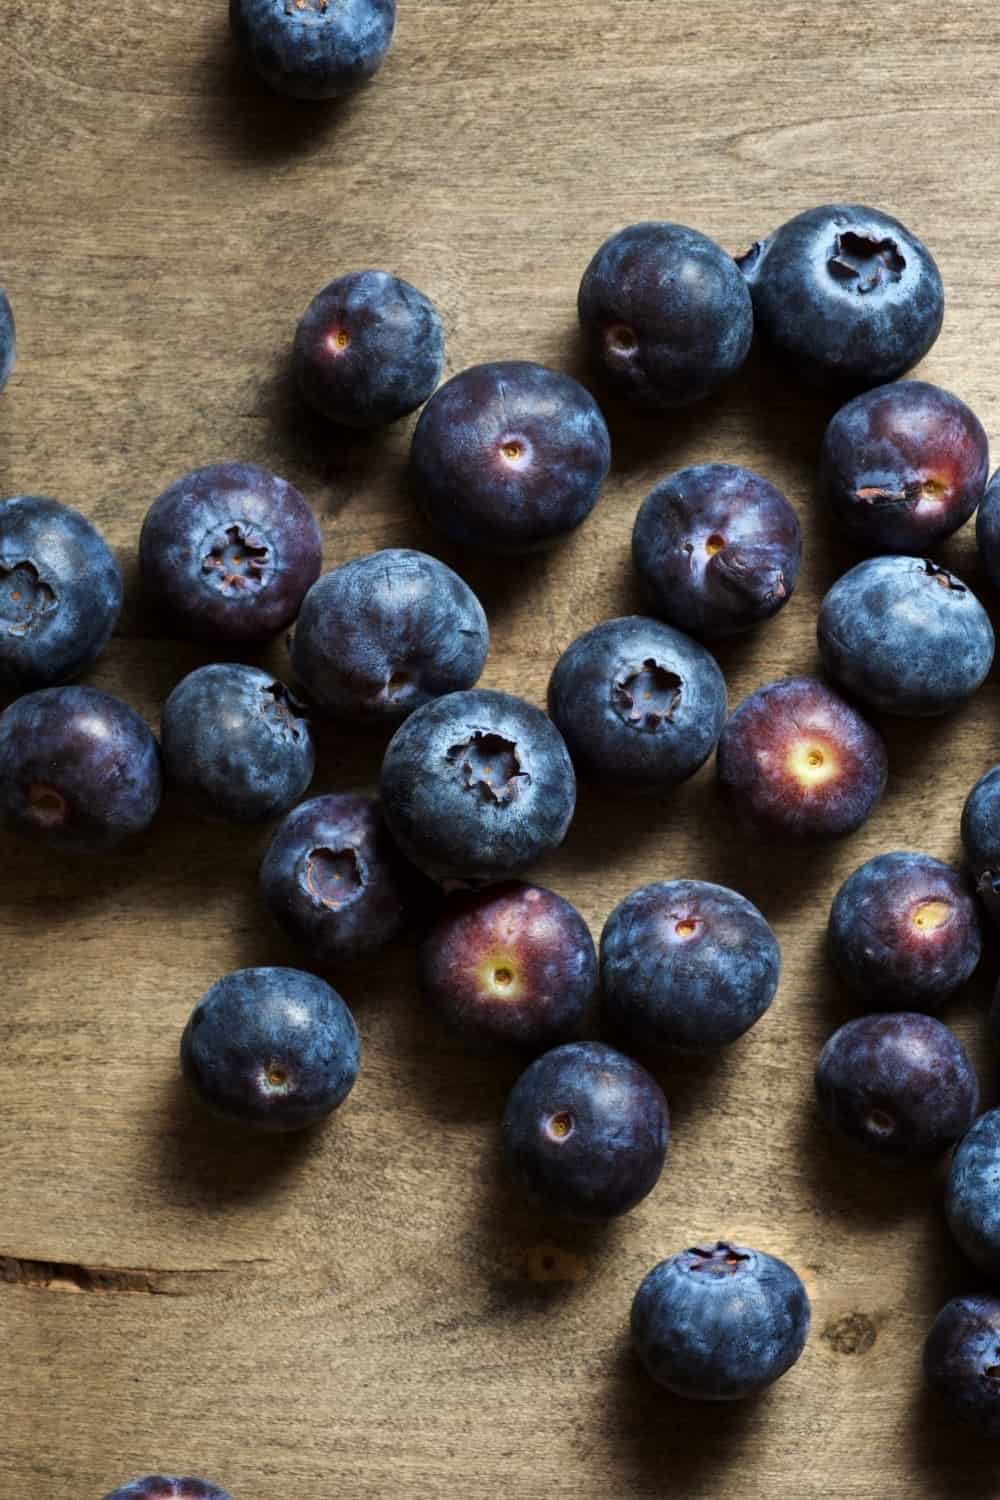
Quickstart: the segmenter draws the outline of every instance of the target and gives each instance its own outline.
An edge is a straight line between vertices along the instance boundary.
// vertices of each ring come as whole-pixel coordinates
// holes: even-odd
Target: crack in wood
[[[224,1282],[245,1283],[253,1269],[271,1263],[264,1259],[230,1262],[218,1267],[194,1268],[134,1268],[45,1261],[17,1256],[0,1254],[0,1284],[36,1290],[69,1293],[102,1293],[189,1296],[216,1289]]]

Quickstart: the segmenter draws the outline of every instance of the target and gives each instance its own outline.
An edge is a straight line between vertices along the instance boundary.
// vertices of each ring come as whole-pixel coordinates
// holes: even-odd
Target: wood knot
[[[869,1316],[861,1313],[849,1313],[828,1322],[822,1332],[822,1337],[837,1353],[850,1356],[864,1354],[874,1345],[877,1335],[875,1323]]]

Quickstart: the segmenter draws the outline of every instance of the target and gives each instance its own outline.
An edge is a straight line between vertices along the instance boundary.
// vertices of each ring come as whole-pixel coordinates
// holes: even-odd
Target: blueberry
[[[961,815],[961,835],[967,867],[986,910],[994,922],[1000,923],[1000,764],[989,769],[977,782],[968,795]]]
[[[422,878],[399,854],[386,828],[377,801],[367,796],[343,794],[317,797],[294,808],[280,823],[260,868],[259,886],[262,899],[278,924],[318,964],[327,965],[378,951],[404,931],[417,909],[423,889]]]
[[[392,41],[396,10],[395,0],[230,0],[230,23],[235,38],[265,81],[280,93],[301,99],[326,99],[352,93],[373,76],[383,62]]]
[[[610,466],[610,438],[598,405],[586,389],[568,376],[530,362],[508,361],[469,367],[445,383],[429,401],[417,422],[409,458],[412,487],[431,524],[453,541],[503,555],[522,553],[550,546],[581,524],[593,509]]]
[[[653,613],[695,636],[714,637],[742,632],[773,616],[789,599],[798,578],[802,548],[801,530],[796,514],[782,493],[753,471],[728,464],[705,464],[681,470],[662,479],[645,499],[637,515],[632,537],[632,560]]]
[[[382,767],[381,792],[386,823],[405,855],[432,877],[444,881],[489,882],[517,874],[562,843],[574,813],[576,790],[572,763],[560,733],[539,709],[510,694],[472,689],[433,700],[410,716],[391,739]]]
[[[159,750],[153,734],[134,710],[119,699],[87,686],[50,687],[20,697],[0,717],[0,811],[11,828],[56,849],[95,853],[109,851],[148,828],[159,807],[162,781]]]
[[[780,976],[780,950],[775,936],[761,912],[741,894],[718,885],[693,879],[648,884],[635,890],[614,908],[604,926],[599,949],[604,1023],[615,1041],[629,1048],[704,1053],[728,1045],[746,1032],[770,1007]]]
[[[946,1213],[952,1234],[963,1251],[982,1271],[992,1278],[1000,1278],[1000,1196],[996,1187],[1000,1179],[1000,1109],[995,1108],[981,1115],[957,1146],[952,1159],[945,1194]]]
[[[884,213],[859,205],[833,204],[813,208],[791,219],[738,260],[752,292],[755,329],[791,372],[821,386],[838,390],[864,389],[897,379],[915,364],[935,342],[943,320],[944,294],[940,275],[930,252],[906,227]]]
[[[646,222],[628,226],[607,239],[587,266],[578,291],[578,315],[588,353],[621,395],[654,407],[676,407],[704,398],[738,370],[749,352],[753,328],[752,303],[736,264],[718,245],[699,232],[674,223]]]
[[[648,1373],[659,1384],[677,1395],[705,1401],[728,1401],[749,1396],[776,1381],[798,1360],[805,1346],[810,1324],[810,1302],[800,1278],[785,1262],[771,1255],[721,1240],[714,1245],[695,1246],[656,1264],[641,1283],[631,1306],[632,1345]]]
[[[223,463],[195,470],[179,478],[155,501],[145,517],[140,538],[140,563],[144,593],[182,635],[216,641],[258,641],[275,634],[293,621],[306,592],[319,575],[322,564],[322,538],[316,519],[302,495],[290,484],[270,472],[246,463]]]
[[[389,548],[348,562],[321,577],[307,593],[291,644],[292,667],[310,698],[323,708],[354,720],[394,725],[435,697],[474,686],[485,664],[489,643],[488,623],[480,601],[466,583],[445,564],[421,551]]]
[[[896,1161],[922,1161],[938,1156],[969,1130],[978,1106],[978,1087],[975,1072],[961,1043],[950,1029],[931,1016],[913,1011],[867,1015],[848,1022],[831,1036],[820,1053],[815,1072],[816,1093],[821,1112],[832,1128],[877,1156]]]
[[[936,1011],[968,981],[979,962],[982,942],[978,911],[966,879],[954,868],[926,854],[898,851],[876,856],[859,867],[841,885],[833,901],[829,922],[829,950],[836,968],[845,981],[875,1008]]]
[[[478,1051],[506,1045],[539,1051],[578,1036],[596,987],[597,963],[593,941],[584,919],[568,901],[539,886],[510,882],[454,895],[424,941],[420,961],[421,988],[436,1011],[462,1040]]]
[[[972,514],[982,498],[988,474],[988,440],[980,421],[965,403],[941,388],[919,381],[902,381],[863,393],[846,404],[832,418],[826,430],[820,456],[819,487],[836,520],[854,540],[872,551],[918,554],[958,529]]]
[[[543,1054],[524,1071],[509,1094],[503,1121],[502,1142],[508,1170],[519,1188],[546,1211],[577,1220],[594,1221],[614,1218],[630,1210],[651,1192],[660,1176],[666,1156],[669,1132],[668,1104],[654,1078],[637,1063],[601,1042],[570,1042]]]
[[[386,426],[416,409],[428,399],[440,380],[444,354],[444,337],[441,322],[431,301],[408,282],[382,271],[369,270],[344,275],[328,283],[313,299],[298,325],[293,352],[295,377],[302,395],[320,414],[333,421],[356,429]]]
[[[818,644],[825,669],[843,688],[878,710],[908,716],[932,716],[954,710],[980,687],[991,667],[994,651],[994,634],[988,615],[972,591],[954,575],[930,560],[901,556],[867,558],[838,579],[822,600],[817,627]]]
[[[291,968],[262,967],[237,970],[218,980],[196,1004],[181,1038],[181,1064],[187,1081],[209,1109],[222,1118],[265,1131],[289,1131],[309,1126],[338,1108],[353,1088],[359,1069],[359,1039],[352,1015],[337,991],[317,976]]]
[[[106,1496],[104,1500],[232,1500],[231,1496],[218,1486],[197,1478],[150,1475],[135,1480],[119,1487]]]
[[[924,1348],[923,1365],[926,1382],[945,1402],[955,1416],[992,1437],[1000,1436],[1000,1298],[984,1293],[953,1298],[942,1308],[930,1330]]]
[[[119,616],[123,597],[122,575],[118,563],[98,531],[82,514],[54,500],[36,496],[19,496],[0,502],[0,692],[8,695],[62,683],[87,669],[106,646]]]
[[[988,483],[976,516],[976,538],[980,562],[991,584],[1000,589],[1000,470],[996,471]]]
[[[185,795],[192,810],[202,815],[249,823],[266,820],[286,812],[307,790],[315,770],[312,734],[301,709],[283,684],[261,670],[240,664],[214,664],[201,667],[181,680],[167,699],[162,712],[162,742],[167,779]]]
[[[627,791],[656,791],[691,777],[713,751],[726,717],[726,684],[714,659],[704,647],[666,624],[644,617],[634,616],[606,621],[579,636],[558,659],[548,684],[549,713],[564,737],[578,774]]]
[[[882,738],[848,703],[816,678],[800,677],[772,683],[756,690],[731,715],[720,736],[717,754],[719,788],[738,817],[760,833],[805,838],[839,837],[853,832],[871,815],[883,792],[887,775],[887,758]]]
[[[15,362],[16,350],[16,335],[14,315],[8,298],[4,290],[0,287],[0,392],[4,388],[8,381]]]

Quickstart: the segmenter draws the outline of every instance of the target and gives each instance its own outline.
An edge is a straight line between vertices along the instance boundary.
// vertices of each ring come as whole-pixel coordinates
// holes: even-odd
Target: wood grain
[[[670,1166],[655,1194],[621,1224],[589,1232],[538,1219],[509,1196],[495,1168],[496,1119],[514,1070],[467,1059],[431,1023],[414,995],[412,947],[341,977],[365,1043],[362,1081],[330,1129],[261,1146],[209,1125],[177,1085],[176,1040],[191,1003],[221,972],[243,963],[293,960],[256,905],[253,875],[265,836],[163,818],[140,851],[87,867],[4,842],[0,894],[5,980],[0,1008],[0,1498],[94,1500],[126,1477],[161,1466],[208,1474],[243,1500],[632,1498],[893,1500],[998,1494],[996,1454],[944,1425],[920,1393],[919,1352],[929,1319],[945,1297],[976,1283],[942,1226],[939,1178],[869,1171],[834,1150],[811,1111],[811,1065],[826,1034],[853,1009],[828,978],[821,953],[825,917],[835,885],[866,856],[902,845],[953,858],[964,792],[1000,750],[996,677],[970,707],[940,724],[888,727],[892,775],[884,803],[862,834],[829,850],[761,851],[726,825],[707,770],[674,797],[636,808],[585,798],[567,844],[537,875],[576,901],[596,932],[614,901],[645,879],[681,875],[722,879],[761,904],[780,934],[785,964],[778,1002],[753,1034],[718,1062],[665,1074],[676,1126]],[[266,94],[230,55],[222,1],[90,6],[38,0],[5,13],[0,49],[0,269],[19,318],[18,372],[0,403],[0,491],[53,493],[99,522],[129,570],[129,602],[120,632],[90,680],[125,695],[154,723],[164,694],[205,653],[153,637],[136,600],[133,553],[144,508],[179,471],[227,456],[266,463],[301,485],[322,516],[328,564],[384,544],[415,543],[460,566],[488,605],[494,644],[484,682],[541,700],[553,658],[581,628],[636,605],[627,560],[632,515],[654,479],[680,463],[716,459],[752,464],[790,493],[806,524],[802,587],[774,625],[720,654],[734,703],[762,680],[816,667],[813,621],[820,594],[849,560],[813,500],[813,462],[827,411],[754,361],[726,394],[687,414],[643,420],[614,408],[615,468],[600,507],[580,533],[552,556],[513,565],[452,555],[417,520],[402,481],[410,424],[369,439],[335,436],[304,416],[289,393],[286,360],[294,321],[322,280],[350,267],[386,266],[432,294],[447,324],[449,371],[487,357],[531,357],[577,371],[573,300],[581,269],[604,235],[636,218],[667,217],[698,226],[734,250],[810,203],[849,197],[896,212],[933,246],[948,288],[946,328],[921,373],[961,394],[1000,433],[1000,313],[995,178],[998,21],[972,0],[840,7],[730,0],[545,0],[402,0],[396,47],[374,87],[335,109],[296,107]],[[789,1258],[814,1298],[814,1336],[800,1365],[765,1398],[732,1411],[691,1409],[658,1395],[638,1373],[623,1336],[632,1288],[661,1254],[725,1232]],[[316,790],[372,785],[381,745],[327,734]],[[997,1099],[984,1015],[996,954],[951,1017],[980,1064],[986,1104]],[[981,587],[968,533],[941,554]]]

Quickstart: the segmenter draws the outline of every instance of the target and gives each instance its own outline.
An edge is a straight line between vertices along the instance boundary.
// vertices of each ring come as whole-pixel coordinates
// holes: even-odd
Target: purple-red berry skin
[[[651,612],[692,635],[709,638],[741,633],[774,616],[788,600],[797,582],[802,554],[802,536],[798,518],[784,495],[765,479],[747,469],[728,464],[705,464],[681,470],[662,479],[645,499],[637,515],[632,536],[632,559]]]
[[[933,1017],[920,1012],[895,1012],[866,1015],[846,1023],[833,1034],[822,1049],[816,1066],[815,1085],[820,1108],[828,1123],[838,1132],[875,1155],[898,1162],[921,1161],[939,1156],[970,1128],[978,1106],[978,1081],[964,1048],[951,1030]]]
[[[233,1500],[228,1492],[209,1482],[198,1478],[160,1475],[148,1475],[120,1486],[106,1496],[104,1500]]]
[[[839,888],[832,904],[829,922],[829,950],[835,966],[846,982],[873,1008],[936,1011],[969,980],[981,955],[982,935],[978,909],[967,878],[957,869],[925,854],[896,850],[873,858],[854,871]]]
[[[515,882],[508,882],[453,895],[423,942],[420,959],[420,981],[423,992],[450,1029],[475,1051],[507,1046],[536,1052],[576,1038],[582,1028],[596,987],[597,963],[593,940],[582,916],[568,901],[546,888]]]
[[[736,816],[762,834],[798,838],[831,838],[851,834],[870,816],[882,795],[887,776],[887,756],[881,736],[842,698],[817,679],[804,677],[781,680],[756,690],[735,710],[723,729],[717,749],[717,771],[721,791]]]
[[[924,1347],[923,1368],[926,1382],[942,1399],[952,1415],[990,1437],[1000,1437],[1000,1297],[985,1293],[954,1297],[941,1309],[930,1330]]]
[[[982,499],[988,475],[989,443],[981,422],[963,401],[941,388],[922,381],[902,381],[864,392],[834,414],[826,430],[820,455],[819,487],[837,522],[866,550],[920,555],[963,525]]]

